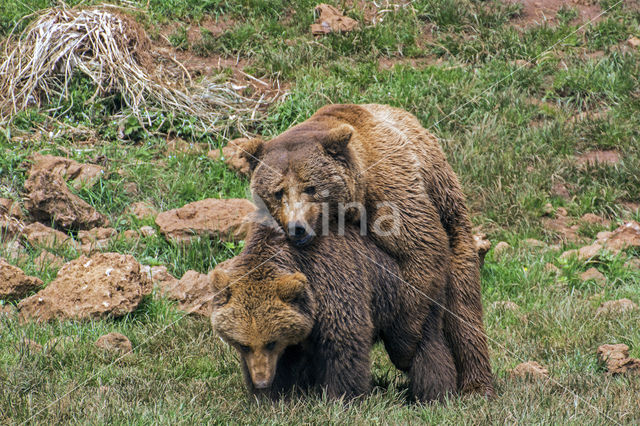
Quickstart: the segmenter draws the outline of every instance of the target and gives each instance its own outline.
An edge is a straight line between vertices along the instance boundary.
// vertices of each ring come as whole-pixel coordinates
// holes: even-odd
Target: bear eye
[[[249,346],[245,345],[238,345],[239,348],[241,352],[246,353],[250,352],[251,348]]]
[[[304,189],[304,193],[310,195],[314,195],[316,192],[316,188],[313,186],[309,186]]]
[[[271,341],[265,345],[265,349],[269,351],[273,350],[275,347],[276,343],[275,341]]]
[[[279,201],[280,200],[282,199],[284,193],[285,192],[281,189],[274,193],[274,195],[275,199]]]

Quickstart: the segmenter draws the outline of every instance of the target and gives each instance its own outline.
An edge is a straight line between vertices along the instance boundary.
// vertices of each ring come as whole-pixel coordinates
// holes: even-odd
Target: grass
[[[315,1],[150,0],[147,12],[135,15],[158,44],[165,34],[176,49],[193,54],[199,60],[238,57],[246,62],[245,72],[263,79],[280,79],[291,91],[249,130],[270,137],[305,119],[326,102],[386,103],[407,109],[441,139],[444,151],[462,183],[475,223],[495,243],[506,240],[513,248],[500,258],[489,253],[482,273],[483,301],[498,395],[496,401],[457,397],[442,405],[425,406],[406,403],[406,383],[379,346],[373,351],[374,390],[371,396],[349,404],[327,401],[320,396],[272,404],[250,402],[245,395],[236,354],[214,337],[206,319],[183,316],[172,302],[153,294],[137,310],[122,319],[77,323],[25,324],[0,316],[0,422],[5,423],[340,423],[567,423],[572,424],[639,423],[639,377],[612,377],[596,362],[595,349],[604,343],[626,343],[635,357],[640,357],[639,311],[616,316],[595,316],[601,302],[625,297],[640,303],[640,272],[626,263],[639,253],[605,254],[598,261],[559,260],[561,252],[579,245],[562,244],[544,222],[545,204],[566,208],[573,219],[592,212],[611,220],[612,226],[581,225],[577,233],[590,242],[600,230],[614,228],[626,219],[640,220],[624,203],[640,203],[639,95],[640,52],[625,45],[629,36],[640,36],[640,11],[630,2],[601,1],[600,7],[608,12],[597,22],[581,27],[575,9],[563,8],[555,24],[520,28],[521,7],[496,0],[422,0],[384,15],[383,21],[348,34],[314,38],[309,32]],[[117,95],[86,102],[95,91],[89,80],[78,75],[59,111],[29,109],[16,115],[10,127],[0,124],[0,196],[21,201],[31,153],[39,152],[104,164],[106,174],[92,187],[73,190],[107,217],[118,232],[154,224],[152,220],[140,221],[126,212],[131,203],[143,200],[163,211],[205,198],[247,197],[248,182],[205,154],[225,143],[224,137],[199,130],[189,116],[153,114],[152,126],[141,126]],[[155,235],[136,242],[117,240],[106,249],[131,254],[144,264],[164,264],[178,278],[191,268],[204,273],[239,251],[242,246],[203,238],[185,249]],[[24,15],[55,4],[47,0],[8,0],[0,5],[0,38]],[[92,343],[110,330],[126,334],[133,343],[134,353],[122,359],[100,352]],[[551,379],[540,381],[510,378],[508,371],[521,361],[536,360],[549,369]],[[48,283],[55,277],[56,268],[38,268],[32,263],[44,248],[27,246],[23,257],[8,260]],[[622,160],[614,165],[580,166],[575,157],[595,149],[617,150]],[[331,1],[360,22],[372,12],[349,1]],[[604,286],[579,280],[579,275],[593,265],[608,278]],[[193,148],[184,152],[168,149],[168,141],[183,140]],[[77,336],[72,346],[52,345],[53,338]],[[569,197],[557,196],[551,188],[560,181],[569,189]],[[45,346],[42,352],[29,351],[22,340],[31,339]],[[538,249],[526,247],[525,238],[542,239],[548,246]],[[501,309],[494,303],[509,300],[520,306],[516,312]],[[55,252],[69,261],[79,254],[70,249]],[[547,262],[561,268],[558,276],[545,271]],[[211,30],[212,22],[224,28],[221,34]],[[146,9],[146,0],[133,3]]]

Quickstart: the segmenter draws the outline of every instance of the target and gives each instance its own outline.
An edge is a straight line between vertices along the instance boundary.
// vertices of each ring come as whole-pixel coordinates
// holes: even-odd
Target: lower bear
[[[441,400],[445,395],[456,391],[456,372],[453,358],[444,338],[442,305],[444,294],[426,304],[425,295],[402,282],[398,265],[369,238],[358,233],[358,229],[348,226],[343,235],[331,234],[316,239],[309,249],[302,251],[294,247],[279,228],[254,224],[242,253],[215,270],[212,279],[214,295],[211,323],[218,335],[239,352],[246,385],[251,394],[277,398],[293,390],[325,392],[329,398],[351,398],[367,393],[371,388],[370,353],[374,342],[382,340],[393,364],[409,376],[409,390],[412,398],[419,401]]]

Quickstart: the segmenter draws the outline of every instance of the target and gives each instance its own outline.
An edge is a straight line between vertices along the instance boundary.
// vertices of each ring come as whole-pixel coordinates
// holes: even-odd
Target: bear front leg
[[[370,349],[369,345],[356,347],[340,342],[327,340],[315,350],[314,365],[317,386],[320,391],[325,392],[329,399],[337,399],[342,397],[350,399],[363,395],[369,392],[371,384],[371,378],[369,354]]]

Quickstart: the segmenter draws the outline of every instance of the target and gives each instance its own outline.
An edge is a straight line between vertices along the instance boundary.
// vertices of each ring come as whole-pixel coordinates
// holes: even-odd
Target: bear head
[[[233,271],[216,269],[212,275],[212,282],[214,293],[211,321],[213,328],[222,339],[236,349],[240,355],[250,379],[255,389],[266,389],[273,383],[279,358],[288,346],[300,344],[308,337],[314,324],[313,315],[314,308],[313,297],[308,287],[306,277],[301,273],[287,273],[263,264],[248,273],[242,265]]]
[[[268,142],[257,139],[247,140],[240,148],[240,153],[249,163],[252,171],[251,188],[253,197],[260,210],[271,215],[293,243],[300,247],[310,244],[316,236],[328,231],[329,224],[335,221],[344,206],[362,200],[359,175],[360,169],[357,156],[348,143],[355,137],[353,128],[350,124],[307,121],[296,126]]]

